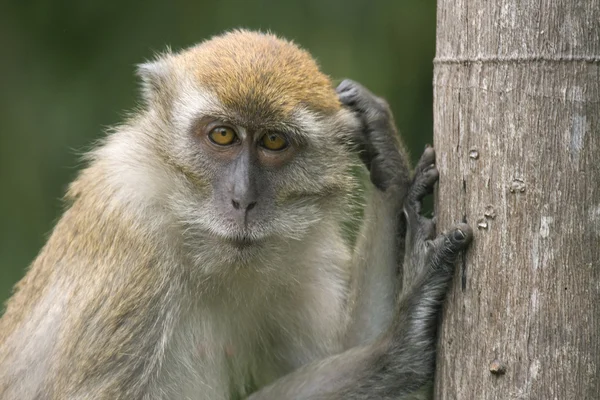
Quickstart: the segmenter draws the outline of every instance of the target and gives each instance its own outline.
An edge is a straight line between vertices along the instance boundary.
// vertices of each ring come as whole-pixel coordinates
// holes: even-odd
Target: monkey
[[[111,132],[86,158],[87,163],[67,190],[65,211],[23,279],[16,286],[0,322],[0,399],[351,399],[412,399],[432,379],[435,354],[435,333],[440,309],[452,278],[455,261],[472,240],[472,229],[463,222],[436,236],[434,221],[421,215],[421,202],[438,180],[434,149],[427,146],[413,173],[387,102],[352,80],[343,80],[336,89],[306,50],[271,33],[235,29],[179,52],[166,52],[139,67],[143,101],[138,111]],[[354,241],[344,232],[361,181],[353,171],[359,166],[369,173],[363,196],[365,209]]]

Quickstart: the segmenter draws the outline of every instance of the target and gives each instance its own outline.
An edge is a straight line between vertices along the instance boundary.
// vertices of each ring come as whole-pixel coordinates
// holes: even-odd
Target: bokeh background
[[[295,41],[315,56],[325,72],[337,82],[346,76],[359,81],[390,102],[398,126],[415,160],[432,137],[432,64],[435,46],[435,0],[262,0],[258,1],[206,0],[87,1],[83,0],[55,1],[1,0],[0,8],[0,303],[10,296],[12,286],[19,280],[46,240],[62,210],[61,196],[80,165],[79,158],[109,126],[117,123],[137,104],[139,83],[134,75],[135,64],[142,62],[169,45],[175,50],[186,47],[225,30],[241,27],[271,31]]]

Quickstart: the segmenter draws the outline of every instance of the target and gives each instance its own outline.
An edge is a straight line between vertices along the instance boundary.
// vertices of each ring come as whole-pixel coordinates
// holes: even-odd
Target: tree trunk
[[[600,0],[438,0],[437,45],[434,78],[434,139],[440,176],[436,210],[441,229],[465,218],[475,231],[475,240],[458,270],[447,302],[439,340],[435,389],[436,399],[478,400],[483,399],[600,399]]]

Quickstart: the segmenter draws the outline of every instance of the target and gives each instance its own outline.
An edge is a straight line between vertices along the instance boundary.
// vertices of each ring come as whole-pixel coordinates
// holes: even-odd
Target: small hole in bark
[[[493,206],[492,205],[488,205],[487,207],[486,205],[484,212],[484,216],[487,218],[494,219],[496,216],[496,212]]]

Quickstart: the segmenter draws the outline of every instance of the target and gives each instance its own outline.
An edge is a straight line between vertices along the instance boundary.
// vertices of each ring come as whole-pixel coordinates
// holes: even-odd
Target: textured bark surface
[[[434,142],[437,150],[440,179],[436,207],[440,227],[445,228],[465,217],[475,231],[475,240],[458,271],[446,306],[440,335],[435,388],[436,399],[600,399],[600,0],[438,0],[437,50],[434,77]]]

